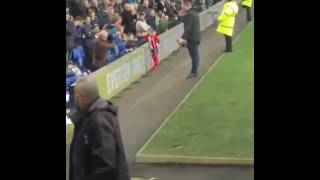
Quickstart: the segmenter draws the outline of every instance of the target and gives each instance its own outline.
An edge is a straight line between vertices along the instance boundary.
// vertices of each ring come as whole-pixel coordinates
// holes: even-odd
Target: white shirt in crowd
[[[139,32],[143,32],[147,31],[150,27],[146,22],[147,21],[144,21],[138,20],[136,24],[136,31]]]

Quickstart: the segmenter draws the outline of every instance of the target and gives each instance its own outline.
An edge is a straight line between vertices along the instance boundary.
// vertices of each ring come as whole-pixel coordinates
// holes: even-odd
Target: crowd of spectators
[[[87,69],[94,71],[99,68],[114,61],[125,54],[140,46],[146,42],[147,30],[151,28],[160,34],[180,23],[178,15],[182,8],[183,0],[66,0],[66,63],[73,61],[82,71]],[[210,0],[195,0],[194,7],[200,11],[206,9],[207,5]]]
[[[149,41],[154,63],[153,69],[157,69],[158,64],[157,49],[157,44],[160,40],[156,36],[181,23],[181,19],[180,15],[185,13],[182,11],[183,0],[66,0],[66,70],[67,110],[73,106],[73,99],[72,90],[75,82],[79,77],[87,75],[96,70],[114,61],[127,53],[131,52],[143,44]],[[199,11],[203,11],[209,6],[221,0],[194,0],[193,8]]]

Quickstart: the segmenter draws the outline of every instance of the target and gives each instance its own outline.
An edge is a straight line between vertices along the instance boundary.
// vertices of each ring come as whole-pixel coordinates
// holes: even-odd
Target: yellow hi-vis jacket
[[[238,12],[238,6],[235,1],[231,1],[224,4],[222,11],[220,15],[217,19],[218,23],[219,23],[216,31],[219,33],[224,34],[230,36],[232,36],[235,22],[235,18]]]
[[[251,7],[252,5],[252,0],[242,0],[241,3],[242,7],[243,6]]]

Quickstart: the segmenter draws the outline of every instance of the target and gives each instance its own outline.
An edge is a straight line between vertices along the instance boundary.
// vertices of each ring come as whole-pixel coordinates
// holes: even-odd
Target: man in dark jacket
[[[149,12],[149,13],[146,20],[147,24],[155,30],[157,31],[156,18],[155,10],[153,9],[152,8]]]
[[[99,98],[97,85],[94,76],[85,76],[77,81],[74,89],[76,101],[78,105],[78,110],[71,118],[75,126],[74,134],[70,151],[70,175],[69,180],[130,180],[126,158],[122,141],[119,125],[117,118],[117,108],[109,102],[103,100]]]
[[[150,10],[151,10],[150,7],[149,1],[150,2],[149,0],[144,0],[142,4],[142,1],[139,5],[138,11],[139,10],[138,12],[140,13],[142,12],[147,15],[148,15]]]
[[[184,45],[186,44],[188,50],[191,57],[192,62],[192,66],[191,73],[186,77],[189,78],[197,77],[198,73],[199,61],[199,47],[201,39],[200,25],[198,16],[191,10],[192,4],[192,0],[184,0],[183,7],[183,8],[186,12],[186,13],[182,18],[182,20],[184,24],[184,33],[181,38],[178,41],[179,44]]]
[[[103,9],[101,9],[98,13],[98,20],[99,28],[102,29],[104,25],[108,24],[110,23],[111,17],[113,17],[115,13],[114,10],[114,8],[112,7],[107,7]]]
[[[165,1],[163,0],[159,0],[157,3],[157,7],[156,11],[159,12],[166,12],[165,3]]]
[[[83,3],[82,4],[81,0],[70,0],[69,2],[70,6],[71,14],[72,15],[75,17],[79,16],[82,17],[86,17],[87,15],[87,10]]]
[[[73,21],[72,16],[71,17],[69,13],[67,13],[66,16],[66,63],[69,59],[69,55],[70,51],[74,46],[74,33],[76,28]]]
[[[136,31],[135,28],[137,19],[137,15],[135,14],[133,14],[133,7],[131,5],[127,4],[124,5],[124,10],[121,16],[122,16],[123,20],[122,18],[122,24],[124,25],[125,29],[124,28],[124,33],[134,33],[135,35]]]
[[[83,22],[81,18],[79,17],[74,20],[75,29],[73,34],[74,40],[74,47],[84,46],[83,45],[83,40],[84,42],[83,33]]]
[[[83,46],[85,53],[85,58],[84,65],[86,69],[91,69],[92,67],[92,56],[94,41],[95,34],[92,30],[91,20],[89,16],[87,16],[84,21],[83,30],[83,38],[84,38],[83,42]]]
[[[164,12],[170,19],[174,17],[174,11],[170,4],[167,0],[160,0],[160,1],[157,5],[157,12]]]

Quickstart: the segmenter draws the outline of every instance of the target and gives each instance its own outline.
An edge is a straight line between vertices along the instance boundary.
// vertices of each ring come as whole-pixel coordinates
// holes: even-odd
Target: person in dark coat
[[[74,40],[74,47],[84,46],[83,45],[83,40],[84,42],[83,35],[83,20],[79,17],[74,20],[75,29],[73,34]]]
[[[85,5],[80,1],[82,0],[70,0],[69,3],[71,12],[70,14],[74,17],[80,16],[81,17],[86,17],[87,15],[87,9]]]
[[[178,12],[181,10],[182,10],[182,8],[183,0],[174,0],[174,3],[173,3],[175,7],[174,9]]]
[[[84,67],[82,68],[89,69],[92,67],[91,61],[92,63],[92,55],[94,40],[94,35],[95,35],[92,30],[91,19],[88,15],[84,20],[83,25],[83,31],[82,29],[83,35],[83,47],[85,52],[85,56]]]
[[[143,3],[142,1],[140,5],[139,3],[139,13],[143,12],[144,13],[147,15],[151,9],[150,8],[149,0],[144,0]]]
[[[71,143],[70,154],[70,167],[69,180],[130,180],[127,162],[118,121],[117,116],[117,107],[111,103],[100,98],[95,78],[94,76],[85,76],[85,77],[78,79],[74,88],[74,92],[77,110],[70,118],[75,126],[73,138]]]
[[[174,12],[171,6],[168,2],[164,0],[160,0],[160,1],[157,5],[157,12],[164,12],[170,19],[173,18],[174,14]]]
[[[110,23],[111,19],[115,14],[115,11],[113,7],[106,7],[100,11],[99,10],[98,19],[99,28],[102,29],[105,25]]]
[[[202,0],[195,0],[193,6],[194,10],[199,11],[197,12],[201,12],[201,7],[202,9],[201,4],[202,6]]]
[[[199,19],[195,12],[193,12],[191,8],[192,6],[192,0],[184,0],[183,3],[183,8],[186,13],[182,18],[182,20],[184,24],[184,33],[180,39],[179,38],[178,43],[182,45],[186,45],[192,60],[192,68],[190,74],[186,77],[189,78],[197,77],[198,73],[199,61],[200,57],[199,56],[199,47],[201,39],[201,35]]]
[[[74,46],[74,33],[76,28],[74,24],[73,20],[69,13],[67,13],[66,16],[66,63],[69,59],[69,55],[70,51]]]
[[[157,31],[156,18],[156,14],[154,9],[151,9],[149,12],[149,13],[146,20],[147,24],[153,29]]]
[[[166,13],[165,13],[169,18],[169,19],[173,18],[176,12],[168,1],[165,1],[164,5],[165,3]]]
[[[135,14],[133,14],[133,7],[131,5],[127,4],[124,5],[124,10],[121,16],[122,16],[123,20],[122,18],[122,24],[124,25],[125,29],[124,28],[124,33],[134,33],[134,34],[136,33],[135,26],[136,26],[135,24],[137,20],[137,15]]]
[[[115,11],[116,12],[120,14],[123,12],[123,0],[116,0],[114,7]]]
[[[96,17],[96,13],[94,9],[90,8],[88,11],[88,15],[90,18],[90,26],[93,27],[94,25],[99,23],[99,20],[97,16]]]
[[[156,11],[159,12],[166,12],[165,3],[165,1],[164,0],[160,0],[157,2],[157,6]]]

